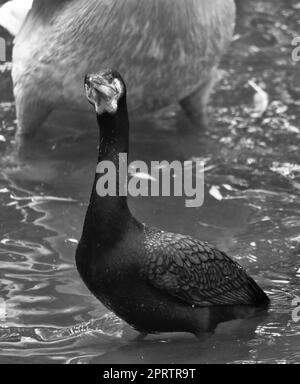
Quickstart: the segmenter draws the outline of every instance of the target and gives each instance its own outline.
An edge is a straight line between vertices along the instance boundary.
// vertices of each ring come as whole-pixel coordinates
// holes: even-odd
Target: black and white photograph
[[[98,365],[97,381],[122,380],[128,382],[181,379],[199,382],[202,365],[294,365],[300,362],[300,0],[0,0],[0,365]]]

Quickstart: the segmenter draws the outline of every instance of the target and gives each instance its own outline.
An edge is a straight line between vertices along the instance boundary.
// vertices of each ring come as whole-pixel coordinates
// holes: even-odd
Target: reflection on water
[[[95,168],[97,135],[93,116],[55,115],[40,132],[38,142],[32,143],[29,160],[23,164],[14,160],[12,153],[13,136],[15,128],[14,104],[0,96],[0,149],[2,156],[0,183],[0,362],[137,363],[155,363],[300,362],[300,323],[296,324],[292,318],[292,300],[300,294],[300,180],[299,143],[300,134],[299,89],[294,82],[300,69],[290,59],[292,36],[299,28],[296,5],[298,1],[240,1],[237,35],[230,51],[223,63],[224,74],[219,88],[214,97],[214,109],[210,131],[197,138],[177,137],[175,127],[179,112],[173,107],[151,119],[134,122],[132,130],[130,158],[148,161],[198,156],[206,163],[205,205],[198,209],[185,209],[184,198],[154,198],[130,199],[131,209],[140,220],[173,231],[190,234],[213,243],[227,251],[247,269],[266,290],[273,301],[268,314],[237,324],[227,324],[219,328],[215,334],[200,341],[189,335],[168,335],[152,336],[141,342],[132,341],[135,337],[124,323],[111,314],[89,294],[79,277],[74,264],[74,254],[81,230]],[[249,79],[261,84],[270,95],[271,104],[265,116],[257,122],[251,116],[253,90],[247,85]],[[0,74],[1,79],[8,75],[6,65]],[[213,196],[212,190],[218,190],[218,200]]]

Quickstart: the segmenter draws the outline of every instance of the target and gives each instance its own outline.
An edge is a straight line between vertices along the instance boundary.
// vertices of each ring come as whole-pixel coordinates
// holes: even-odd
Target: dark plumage
[[[146,333],[174,331],[185,331],[195,333],[214,329],[219,322],[247,316],[253,314],[252,308],[268,304],[269,299],[252,278],[248,276],[242,267],[216,248],[189,236],[164,232],[140,223],[131,214],[127,205],[126,197],[100,197],[95,190],[100,175],[96,175],[93,190],[84,225],[82,237],[77,250],[76,257],[77,266],[80,274],[90,291],[109,308],[139,331]],[[86,92],[89,100],[95,107],[100,130],[99,161],[112,160],[118,169],[118,153],[128,152],[129,125],[126,102],[126,87],[120,75],[116,71],[106,70],[94,75],[87,75],[85,82]]]
[[[203,306],[216,305],[258,305],[266,301],[266,295],[258,286],[252,278],[248,276],[241,266],[232,260],[223,252],[205,242],[202,242],[189,236],[165,232],[152,228],[146,228],[145,231],[146,238],[145,243],[146,257],[145,264],[142,268],[143,277],[156,287],[170,294],[191,305]]]

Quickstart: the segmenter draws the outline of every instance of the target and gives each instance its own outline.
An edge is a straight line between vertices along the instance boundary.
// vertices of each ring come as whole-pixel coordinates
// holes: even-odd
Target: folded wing
[[[190,305],[200,306],[217,305],[260,305],[268,303],[269,299],[252,278],[248,276],[244,269],[237,263],[232,260],[224,253],[206,243],[200,241],[188,236],[180,235],[153,230],[149,230],[146,236],[146,241],[147,259],[142,271],[142,275],[151,284],[155,287],[177,298]]]

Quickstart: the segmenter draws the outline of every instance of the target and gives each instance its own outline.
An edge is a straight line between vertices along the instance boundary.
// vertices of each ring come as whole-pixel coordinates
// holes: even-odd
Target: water
[[[206,164],[205,205],[198,209],[185,209],[183,199],[146,198],[130,199],[131,209],[140,220],[169,230],[189,234],[214,243],[240,262],[268,293],[272,301],[268,314],[232,328],[222,327],[212,336],[199,341],[189,335],[161,335],[135,343],[129,329],[91,296],[81,281],[75,268],[74,254],[81,231],[96,160],[96,132],[94,118],[56,114],[41,132],[29,152],[32,158],[23,163],[15,161],[13,155],[13,137],[15,129],[15,118],[7,66],[1,65],[1,101],[0,149],[2,157],[0,175],[0,362],[75,363],[240,363],[248,362],[300,363],[300,323],[292,321],[293,300],[300,295],[300,164],[299,160],[300,110],[299,64],[291,61],[291,40],[299,31],[299,1],[238,1],[239,11],[237,34],[229,53],[222,62],[223,76],[214,98],[210,131],[202,134],[198,141],[176,137],[175,128],[177,111],[174,106],[150,119],[134,122],[131,134],[131,159],[156,160],[171,160],[181,156],[202,158]],[[247,81],[252,80],[264,87],[270,96],[271,104],[264,118],[258,121],[251,117],[253,93]],[[217,189],[221,195],[218,200],[209,192]]]

